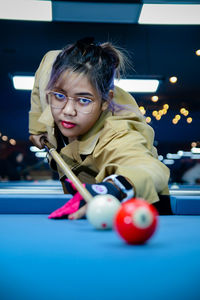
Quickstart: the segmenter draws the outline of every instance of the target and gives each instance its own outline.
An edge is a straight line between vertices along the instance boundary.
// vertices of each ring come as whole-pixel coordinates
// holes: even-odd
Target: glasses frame
[[[77,112],[84,114],[88,114],[92,113],[94,101],[93,100],[89,98],[84,96],[82,97],[81,96],[75,97],[70,97],[66,95],[62,92],[52,90],[48,90],[46,93],[46,95],[47,101],[50,106],[55,109],[64,109],[69,100],[73,101],[74,107]],[[89,112],[85,112],[81,110],[77,109],[77,103],[76,99],[79,98],[81,98],[87,99],[91,101],[90,106],[91,106],[91,110]],[[64,104],[59,107],[55,106],[51,104],[51,97],[49,97],[53,94],[54,96],[54,93],[60,94],[64,96],[66,100],[62,102]]]

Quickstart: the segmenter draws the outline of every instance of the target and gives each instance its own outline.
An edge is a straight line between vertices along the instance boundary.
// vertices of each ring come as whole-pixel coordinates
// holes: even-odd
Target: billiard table
[[[159,216],[159,225],[153,237],[144,245],[131,246],[126,244],[117,234],[114,230],[110,231],[98,231],[91,226],[86,219],[78,220],[48,220],[48,213],[66,201],[66,195],[63,195],[59,185],[50,183],[45,185],[39,184],[7,184],[3,183],[0,187],[0,300],[62,299],[77,300],[82,299],[86,300],[157,299],[200,300],[200,214],[177,214],[165,216]],[[173,197],[178,195],[172,191]]]

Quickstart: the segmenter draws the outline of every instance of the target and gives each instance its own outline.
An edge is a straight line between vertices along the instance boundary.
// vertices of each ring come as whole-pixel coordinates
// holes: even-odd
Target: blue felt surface
[[[7,300],[65,299],[74,300],[102,300],[143,299],[154,300],[158,299],[195,300],[200,299],[200,290],[199,286],[200,270],[200,216],[165,216],[159,217],[159,226],[157,232],[147,244],[142,246],[128,246],[120,239],[114,231],[95,231],[86,220],[73,221],[65,220],[48,220],[46,215],[0,215],[0,300]]]

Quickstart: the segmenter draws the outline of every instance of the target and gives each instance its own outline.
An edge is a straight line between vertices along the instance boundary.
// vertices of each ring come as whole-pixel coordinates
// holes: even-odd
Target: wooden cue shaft
[[[83,185],[76,175],[73,172],[69,167],[67,164],[58,153],[54,147],[45,139],[42,139],[41,141],[49,153],[59,166],[68,178],[69,179],[72,181],[76,188],[78,192],[79,192],[86,202],[90,202],[91,201],[93,197],[89,192]]]

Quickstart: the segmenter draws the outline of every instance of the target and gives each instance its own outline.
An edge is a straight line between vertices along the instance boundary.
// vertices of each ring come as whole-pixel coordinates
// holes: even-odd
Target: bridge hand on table
[[[74,213],[77,212],[80,207],[80,203],[82,199],[83,199],[81,195],[77,192],[73,197],[72,199],[71,199],[65,204],[60,208],[51,213],[48,217],[49,219],[54,218],[61,218],[63,217]]]
[[[60,208],[51,213],[48,218],[50,219],[53,218],[58,218],[67,217],[70,219],[78,219],[84,216],[86,212],[86,203],[82,196],[80,194],[76,189],[74,185],[70,180],[66,179],[65,182],[66,187],[69,193],[73,195],[73,198],[71,199],[64,205]],[[108,182],[102,182],[104,183],[90,184],[83,184],[83,185],[91,194],[93,196],[105,194],[109,194],[113,195],[118,198],[120,198],[120,191],[112,184]]]

